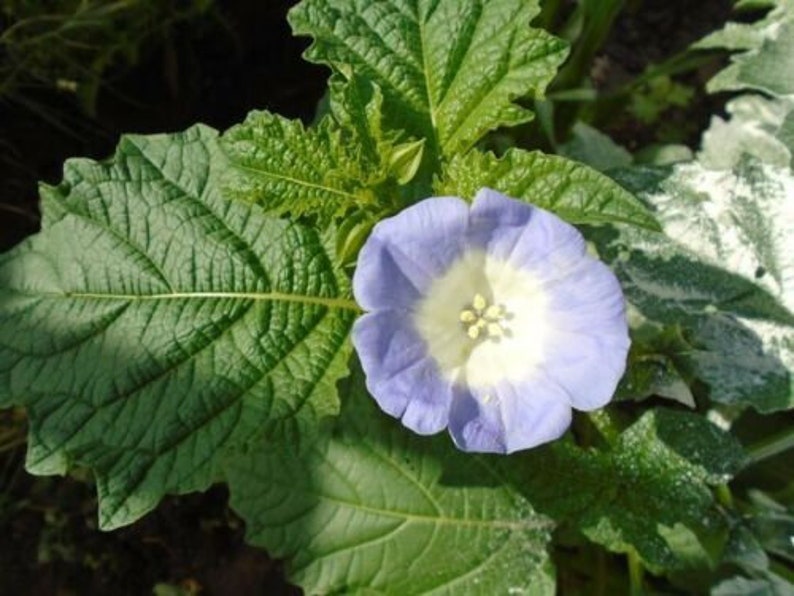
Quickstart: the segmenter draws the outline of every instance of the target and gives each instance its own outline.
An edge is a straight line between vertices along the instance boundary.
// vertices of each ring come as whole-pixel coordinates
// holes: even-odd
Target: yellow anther
[[[488,404],[494,398],[489,394],[484,394],[481,399],[481,400],[483,404]]]
[[[506,335],[506,331],[501,322],[505,317],[505,310],[503,306],[496,304],[489,304],[485,296],[477,292],[473,297],[470,306],[460,311],[459,320],[466,327],[466,332],[470,339],[475,340],[485,337],[498,340]]]
[[[463,310],[460,314],[460,321],[463,323],[470,324],[475,322],[479,319],[476,313],[470,310]]]
[[[504,331],[502,327],[499,323],[489,323],[487,326],[488,335],[493,338],[499,338],[504,335]]]
[[[494,304],[489,306],[485,309],[484,316],[489,319],[496,320],[501,319],[504,313],[503,307],[499,305]]]

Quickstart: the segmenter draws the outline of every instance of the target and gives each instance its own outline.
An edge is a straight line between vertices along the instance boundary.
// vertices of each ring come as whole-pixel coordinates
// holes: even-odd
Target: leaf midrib
[[[359,201],[356,195],[346,191],[322,184],[289,176],[259,167],[244,165],[236,162],[233,167],[263,177],[272,178],[272,179],[285,182],[317,191],[338,196],[348,200]]]
[[[26,293],[48,298],[137,301],[160,300],[218,300],[225,299],[286,302],[318,305],[334,309],[350,310],[356,312],[362,312],[358,304],[351,299],[303,295],[299,294],[288,294],[280,292],[180,292],[149,294],[116,294],[96,292],[67,292],[63,293],[49,292],[24,292],[15,290],[16,293],[24,294]]]
[[[392,510],[375,507],[329,495],[317,492],[312,495],[320,500],[332,503],[339,507],[345,507],[382,517],[399,519],[409,522],[443,526],[478,527],[485,527],[491,529],[501,529],[513,531],[541,530],[548,529],[551,524],[542,520],[536,520],[518,519],[514,520],[500,519],[479,519],[450,517],[442,514],[436,515],[419,514],[396,510]]]

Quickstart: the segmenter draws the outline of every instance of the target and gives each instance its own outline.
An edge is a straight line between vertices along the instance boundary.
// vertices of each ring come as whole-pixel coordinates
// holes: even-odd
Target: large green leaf
[[[435,187],[436,194],[466,197],[473,197],[480,188],[488,187],[547,209],[574,223],[589,223],[622,222],[657,230],[658,225],[650,211],[631,194],[609,178],[587,167],[565,158],[511,148],[502,158],[475,150],[461,156],[456,156],[444,170]]]
[[[344,276],[339,276],[321,238],[307,228],[266,217],[259,208],[222,199],[218,181],[228,167],[213,130],[197,126],[182,134],[123,138],[111,162],[72,160],[66,163],[63,184],[43,188],[43,231],[0,259],[0,405],[26,404],[30,420],[29,470],[39,474],[62,473],[72,465],[88,466],[96,473],[100,502],[100,525],[106,529],[129,523],[153,508],[165,493],[204,489],[218,476],[218,463],[225,450],[266,433],[298,440],[313,433],[320,419],[339,411],[334,382],[345,373],[349,350],[347,336],[355,311]]]
[[[426,139],[432,153],[442,158],[467,150],[489,131],[501,126],[515,125],[531,119],[531,112],[514,101],[522,97],[540,97],[566,54],[565,43],[540,30],[529,28],[529,22],[539,11],[537,0],[387,0],[376,2],[365,0],[304,0],[290,12],[289,19],[296,34],[312,36],[315,40],[305,55],[310,60],[327,64],[340,73],[349,68],[379,85],[383,92],[384,125],[391,130],[404,130],[409,136]]]
[[[672,529],[679,524],[688,528],[696,535],[707,535],[714,532],[720,524],[710,486],[727,482],[739,466],[743,454],[734,439],[700,416],[666,409],[658,409],[647,413],[618,437],[614,446],[601,450],[578,448],[570,441],[561,441],[539,450],[528,453],[522,465],[522,478],[517,484],[528,499],[538,511],[578,528],[589,538],[615,552],[638,552],[647,565],[656,570],[668,570],[681,567],[683,563],[668,539]]]
[[[507,484],[500,468],[505,458],[474,456],[455,451],[447,436],[428,438],[415,435],[378,410],[358,382],[346,398],[334,433],[326,443],[303,455],[263,448],[228,463],[232,506],[246,519],[248,539],[278,557],[288,558],[288,576],[309,594],[346,593],[431,594],[554,594],[554,573],[545,549],[551,524],[548,519],[533,512],[531,505]]]
[[[652,321],[683,326],[686,341],[694,347],[688,357],[695,374],[708,383],[710,396],[720,402],[752,407],[765,412],[793,407],[792,378],[794,363],[794,254],[791,231],[794,227],[794,177],[790,171],[745,158],[733,171],[711,171],[696,163],[677,166],[670,174],[637,170],[623,177],[623,182],[641,192],[644,199],[654,206],[665,234],[640,233],[626,227],[614,234],[605,231],[592,235],[598,241],[603,257],[610,259],[628,298]]]

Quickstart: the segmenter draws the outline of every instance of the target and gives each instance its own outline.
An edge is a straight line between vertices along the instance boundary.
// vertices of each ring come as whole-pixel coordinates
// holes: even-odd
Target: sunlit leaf
[[[287,437],[296,443],[313,435],[320,420],[338,411],[335,381],[345,374],[349,350],[347,336],[355,311],[344,276],[339,275],[321,237],[304,227],[266,217],[259,208],[226,200],[219,195],[219,181],[227,167],[213,130],[197,126],[182,134],[123,138],[113,159],[103,164],[81,159],[67,162],[61,185],[42,188],[43,231],[0,258],[0,405],[25,404],[30,420],[29,471],[40,474],[62,473],[73,465],[88,466],[97,475],[101,527],[111,528],[130,523],[153,508],[164,494],[205,489],[219,474],[218,464],[224,451],[266,433]]]

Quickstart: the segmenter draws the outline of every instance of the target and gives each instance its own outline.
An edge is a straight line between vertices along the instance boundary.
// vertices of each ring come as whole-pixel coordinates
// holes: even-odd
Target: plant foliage
[[[715,119],[696,159],[666,167],[636,167],[630,154],[584,122],[562,151],[610,172],[610,177],[569,158],[513,148],[499,155],[481,150],[492,131],[525,124],[566,55],[566,43],[529,23],[539,12],[538,0],[304,0],[289,13],[295,34],[313,37],[306,57],[331,67],[327,109],[313,126],[259,110],[222,134],[201,124],[176,134],[124,137],[108,161],[68,160],[61,184],[41,186],[42,231],[0,257],[0,407],[25,406],[30,423],[27,469],[35,475],[64,474],[78,467],[90,470],[97,482],[100,526],[107,530],[135,522],[168,494],[183,494],[226,481],[232,506],[246,522],[248,540],[287,562],[288,577],[309,593],[376,593],[555,594],[557,569],[575,568],[581,553],[628,555],[632,590],[643,590],[642,567],[680,587],[689,578],[721,595],[749,589],[783,594],[793,586],[774,561],[794,559],[778,528],[792,526],[794,483],[773,495],[743,486],[745,471],[791,446],[790,430],[754,449],[743,447],[742,417],[792,410],[794,357],[794,175],[791,168],[794,151],[794,22],[790,0],[778,0],[769,14],[752,24],[730,25],[697,46],[738,51],[709,89],[748,92],[729,103],[730,120]],[[532,203],[584,227],[593,247],[620,277],[629,305],[634,345],[617,398],[604,411],[576,417],[572,431],[556,443],[505,458],[457,452],[446,437],[416,437],[376,409],[348,340],[358,311],[349,284],[357,250],[377,221],[430,194],[471,197],[484,185]]]

